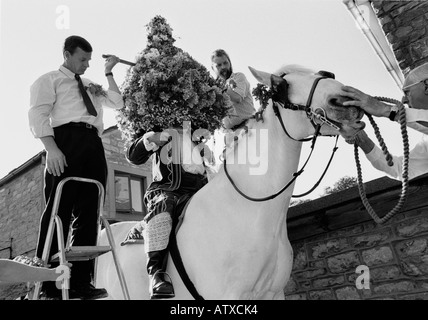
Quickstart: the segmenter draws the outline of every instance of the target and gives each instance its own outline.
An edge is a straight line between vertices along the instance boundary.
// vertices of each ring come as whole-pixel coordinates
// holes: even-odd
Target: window
[[[143,197],[146,187],[146,181],[145,177],[143,177],[127,173],[115,171],[114,183],[115,187],[115,207],[117,213],[128,214],[136,214],[145,215],[146,211],[143,201]]]

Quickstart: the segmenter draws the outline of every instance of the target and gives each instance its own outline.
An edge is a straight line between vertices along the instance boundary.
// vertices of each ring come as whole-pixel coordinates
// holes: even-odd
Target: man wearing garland
[[[189,198],[207,183],[206,172],[199,151],[195,146],[186,130],[178,129],[171,129],[160,132],[149,131],[135,140],[127,150],[126,156],[129,162],[135,165],[144,164],[153,154],[152,163],[153,181],[144,195],[144,201],[148,211],[143,220],[135,225],[130,231],[125,242],[143,238],[147,260],[146,268],[150,279],[150,299],[171,298],[175,296],[173,287],[166,272],[168,253],[168,245],[176,207],[179,199]]]
[[[409,72],[404,82],[403,89],[404,95],[402,99],[402,103],[407,103],[410,107],[405,109],[406,115],[407,126],[423,133],[422,138],[409,153],[409,164],[408,177],[410,179],[428,172],[428,66],[428,62]],[[356,136],[355,141],[364,152],[367,158],[375,168],[398,180],[402,180],[402,174],[403,156],[397,157],[393,155],[393,166],[389,166],[381,149],[377,147],[363,129]],[[386,117],[395,122],[398,120],[397,107],[386,104],[352,87],[346,86],[342,89],[342,95],[353,100],[344,103],[344,105],[356,106],[362,108],[368,113],[378,117]]]

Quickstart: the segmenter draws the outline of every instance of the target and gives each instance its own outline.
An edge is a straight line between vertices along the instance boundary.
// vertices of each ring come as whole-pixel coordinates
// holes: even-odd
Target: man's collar
[[[60,71],[62,72],[68,77],[72,79],[74,79],[75,74],[71,71],[62,65],[59,68]]]

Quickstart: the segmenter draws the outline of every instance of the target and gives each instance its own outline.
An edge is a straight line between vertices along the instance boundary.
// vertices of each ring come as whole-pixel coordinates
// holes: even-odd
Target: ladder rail
[[[99,240],[99,235],[101,231],[101,222],[105,228],[118,275],[124,297],[126,300],[130,300],[128,289],[124,275],[116,253],[114,241],[110,226],[107,220],[103,215],[103,206],[105,194],[103,185],[97,180],[79,177],[67,177],[59,182],[56,191],[52,210],[49,222],[42,258],[45,267],[48,267],[49,255],[54,233],[54,228],[56,225],[57,231],[57,236],[60,264],[67,264],[66,253],[72,247],[69,241],[65,244],[64,238],[63,225],[61,220],[57,213],[59,208],[60,199],[63,191],[64,184],[71,180],[81,182],[97,184],[98,190],[98,198],[99,202],[97,210],[97,243]],[[70,279],[63,279],[61,285],[63,300],[69,300],[69,295],[68,291],[69,287]],[[33,296],[33,300],[38,300],[41,287],[41,282],[36,282]]]
[[[63,187],[66,182],[72,179],[72,177],[68,177],[60,181],[57,187],[55,194],[54,201],[49,222],[47,234],[45,239],[44,250],[43,248],[42,259],[45,267],[48,267],[49,255],[53,238],[54,232],[54,226],[57,215],[58,210]],[[36,282],[34,291],[33,296],[33,300],[38,300],[41,288],[42,282]]]
[[[57,231],[57,236],[59,255],[60,264],[64,266],[67,262],[65,254],[64,242],[63,225],[61,219],[57,216],[55,216],[55,219]],[[68,291],[70,283],[70,279],[66,278],[68,279],[63,279],[61,284],[62,296],[63,300],[69,300],[69,293]]]

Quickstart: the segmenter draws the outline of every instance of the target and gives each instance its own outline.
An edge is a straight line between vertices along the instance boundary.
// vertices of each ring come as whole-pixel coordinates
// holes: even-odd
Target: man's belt
[[[98,129],[94,126],[90,124],[83,122],[69,122],[69,123],[59,126],[60,127],[79,127],[88,129],[93,131],[97,133],[98,135]]]

